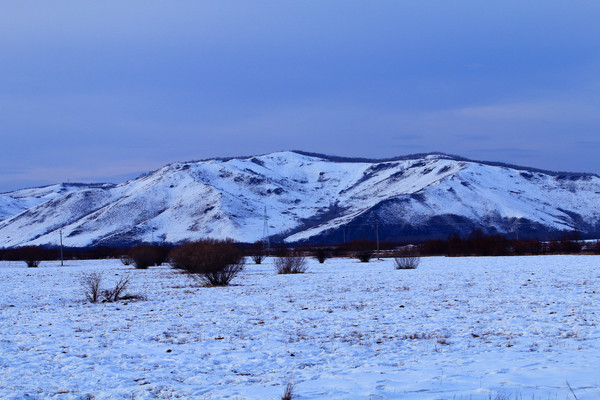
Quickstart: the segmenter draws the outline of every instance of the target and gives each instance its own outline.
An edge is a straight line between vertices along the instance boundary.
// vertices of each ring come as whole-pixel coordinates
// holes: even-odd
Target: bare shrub
[[[157,249],[151,246],[138,245],[129,250],[129,256],[136,269],[146,269],[151,266],[160,264],[159,253]]]
[[[28,268],[33,268],[38,267],[45,254],[44,249],[38,246],[25,246],[18,249],[20,256],[21,260],[25,262]]]
[[[359,250],[354,253],[354,257],[364,263],[368,263],[373,256],[374,252],[371,250]]]
[[[115,302],[120,300],[124,296],[124,292],[127,288],[130,282],[130,275],[125,275],[120,278],[112,289],[107,289],[103,291],[103,295],[106,302]]]
[[[254,263],[258,265],[262,263],[262,261],[266,258],[267,254],[267,249],[264,242],[262,241],[256,241],[250,248],[250,254],[252,259]]]
[[[297,253],[291,253],[290,255],[277,257],[274,264],[278,274],[294,274],[307,272],[306,271],[308,267],[306,258]]]
[[[314,254],[315,258],[319,261],[319,263],[323,264],[327,258],[330,258],[331,252],[329,249],[323,248],[320,248],[316,249]]]
[[[362,238],[361,240],[356,240],[348,243],[347,246],[351,249],[351,253],[353,257],[358,259],[361,262],[368,263],[373,256],[375,251],[375,243]]]
[[[127,288],[130,282],[130,278],[129,275],[122,276],[116,283],[112,289],[107,289],[101,290],[101,285],[103,278],[103,274],[99,272],[84,273],[80,281],[83,287],[84,293],[88,301],[95,303],[99,301],[101,296],[103,297],[103,301],[110,302],[115,302],[125,297],[124,292]]]
[[[95,303],[99,300],[100,290],[100,286],[102,279],[102,273],[98,272],[90,272],[83,275],[80,281],[83,287],[84,294],[89,302]]]
[[[184,244],[172,250],[171,255],[171,263],[174,268],[179,269],[199,280],[207,286],[226,286],[237,274],[243,270],[244,264],[244,259],[242,251],[230,240],[223,240],[206,239]]]
[[[157,246],[153,246],[153,248],[155,248],[157,252],[157,258],[154,265],[159,266],[163,264],[167,263],[171,249],[172,249],[171,246],[163,245],[159,245]]]
[[[244,266],[244,261],[242,258],[240,261],[234,264],[230,264],[226,265],[222,268],[200,274],[194,275],[196,279],[199,279],[204,285],[209,286],[227,286],[236,275],[243,270]]]
[[[294,385],[291,383],[287,383],[284,393],[281,398],[281,400],[291,400],[295,397],[294,390]]]
[[[410,269],[416,269],[420,263],[420,257],[416,256],[402,256],[394,258],[395,264],[395,268],[399,270]]]

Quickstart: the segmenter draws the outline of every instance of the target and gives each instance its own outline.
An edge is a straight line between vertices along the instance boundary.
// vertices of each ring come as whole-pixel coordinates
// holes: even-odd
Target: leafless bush
[[[122,276],[116,283],[112,289],[107,289],[101,290],[101,285],[103,278],[103,274],[100,272],[93,272],[89,273],[83,274],[81,281],[84,293],[88,301],[95,303],[99,301],[101,296],[105,302],[114,302],[118,301],[124,297],[124,292],[127,288],[130,282],[130,278],[129,275]]]
[[[292,383],[288,383],[286,386],[284,393],[281,398],[281,400],[291,400],[295,397],[294,390],[294,386]]]
[[[251,245],[250,249],[250,254],[252,259],[254,263],[258,265],[262,263],[262,261],[266,258],[267,254],[267,249],[264,242],[262,241],[258,241]]]
[[[236,275],[243,270],[245,264],[243,259],[236,264],[229,264],[218,270],[209,271],[204,273],[198,274],[194,274],[193,277],[201,282],[204,286],[227,286]]]
[[[95,303],[99,300],[100,290],[100,286],[102,279],[102,273],[98,272],[91,272],[83,275],[81,279],[81,283],[83,287],[84,293],[88,301]]]
[[[354,257],[364,263],[368,263],[373,256],[374,252],[371,250],[359,250],[354,253]]]
[[[416,269],[420,263],[420,257],[416,256],[400,256],[402,257],[398,257],[394,258],[395,264],[395,268],[400,270],[405,269]]]
[[[345,246],[352,256],[352,257],[356,258],[362,262],[366,263],[370,261],[374,254],[376,245],[374,242],[363,239],[355,240],[351,242],[345,244]]]
[[[330,258],[331,254],[331,250],[324,248],[320,248],[316,249],[314,254],[315,258],[319,261],[319,263],[323,264],[327,258]]]
[[[21,259],[25,262],[28,268],[33,268],[38,267],[45,254],[44,249],[38,246],[25,246],[18,249],[21,255]]]
[[[130,282],[130,275],[125,275],[120,278],[112,289],[104,289],[103,294],[105,301],[110,302],[115,302],[119,300],[124,296],[124,292],[127,288]]]
[[[207,286],[226,286],[237,274],[243,270],[244,264],[244,259],[242,251],[230,240],[221,241],[223,240],[206,239],[184,244],[174,249],[171,253],[171,262],[173,267],[181,270],[187,273]]]
[[[294,274],[307,272],[306,271],[308,267],[306,258],[297,253],[292,253],[286,256],[281,256],[276,258],[274,263],[278,274]]]
[[[129,252],[129,256],[131,259],[136,269],[146,269],[151,266],[160,264],[160,257],[159,253],[157,249],[151,246],[144,246],[140,245],[132,248]]]

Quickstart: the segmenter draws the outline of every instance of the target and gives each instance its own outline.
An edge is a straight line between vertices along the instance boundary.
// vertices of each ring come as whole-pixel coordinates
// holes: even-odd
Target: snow
[[[517,233],[513,218],[527,218],[533,225],[540,224],[552,230],[594,232],[600,220],[600,177],[584,176],[571,179],[561,179],[554,175],[451,159],[443,155],[431,155],[419,158],[385,162],[335,162],[328,159],[291,152],[279,152],[255,157],[170,164],[148,175],[118,185],[80,186],[57,185],[45,188],[24,190],[0,195],[0,248],[27,245],[59,245],[61,228],[65,245],[75,247],[156,240],[174,242],[208,237],[222,239],[229,238],[248,243],[264,239],[264,210],[267,209],[269,234],[278,236],[289,242],[309,240],[367,216],[377,216],[383,224],[402,226],[409,224],[420,230],[433,229],[429,224],[435,216],[454,215],[472,221],[473,226],[481,226],[505,233]]]
[[[322,265],[311,259],[307,274],[277,275],[270,258],[262,265],[249,264],[229,287],[213,288],[196,287],[193,280],[165,266],[138,271],[115,260],[69,261],[62,268],[55,262],[43,262],[38,269],[27,269],[24,263],[0,262],[0,399],[135,399],[158,398],[211,399],[279,399],[287,383],[293,382],[298,399],[332,398],[339,399],[391,398],[414,399],[487,399],[501,392],[514,398],[559,399],[573,398],[567,382],[580,400],[600,398],[600,328],[598,324],[600,283],[599,256],[538,256],[532,257],[423,258],[417,270],[395,270],[391,259],[364,264],[352,259],[329,259]],[[102,271],[106,288],[127,274],[132,278],[128,293],[145,295],[146,299],[94,304],[86,302],[80,282],[82,274]]]
[[[86,185],[60,184],[53,185],[36,188],[23,189],[7,193],[0,193],[0,221],[20,213],[24,211],[62,195],[66,195],[75,191],[81,190]],[[106,185],[98,184],[93,186],[108,186]]]

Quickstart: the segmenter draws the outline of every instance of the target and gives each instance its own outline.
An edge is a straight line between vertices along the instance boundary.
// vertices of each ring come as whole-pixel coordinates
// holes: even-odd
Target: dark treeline
[[[548,241],[510,239],[498,234],[486,235],[480,230],[476,230],[464,238],[455,232],[446,239],[430,240],[418,243],[395,242],[381,241],[378,247],[380,257],[392,257],[404,254],[427,256],[496,256],[519,255],[576,254],[582,253],[600,254],[600,241],[580,241],[576,233],[565,234],[562,238]],[[265,256],[284,256],[293,250],[307,255],[333,257],[351,257],[361,252],[377,251],[377,242],[362,239],[336,245],[310,244],[292,244],[276,243],[268,247],[262,242],[236,244],[247,257],[261,254]],[[151,249],[161,261],[166,261],[170,251],[178,246],[145,244],[129,248],[105,247],[81,248],[63,248],[62,253],[63,260],[84,259],[113,259],[133,256],[141,250]],[[61,260],[61,249],[56,247],[25,246],[20,248],[0,249],[0,260],[13,261],[33,260],[42,261]]]
[[[424,256],[498,256],[521,255],[578,254],[582,253],[593,254],[600,254],[600,241],[584,241],[580,240],[577,233],[568,233],[559,239],[545,241],[526,239],[522,240],[516,239],[509,239],[499,234],[486,235],[482,230],[476,230],[464,238],[457,233],[449,235],[447,239],[430,240],[417,243],[397,242],[379,242],[379,248],[381,257],[401,255],[405,253],[418,254]],[[357,251],[368,249],[376,250],[376,242],[362,239],[333,246],[303,245],[299,247],[308,252],[312,249],[325,247],[329,248],[333,256],[348,256]]]
[[[30,246],[25,246],[16,248],[0,249],[0,260],[13,261],[21,261],[32,257],[40,260],[47,261],[60,260],[61,256],[61,249],[56,247]],[[104,259],[119,258],[128,254],[131,249],[127,248],[123,248],[99,246],[100,247],[76,248],[66,247],[62,249],[63,260],[82,259]],[[172,246],[158,245],[148,245],[154,247],[162,253],[169,252]]]
[[[534,255],[559,254],[576,254],[584,252],[600,254],[600,242],[582,242],[575,233],[565,234],[562,238],[548,241],[508,239],[500,234],[486,235],[481,230],[475,230],[467,237],[463,238],[457,234],[450,235],[447,240],[432,240],[421,243],[419,247],[422,255],[476,256]]]

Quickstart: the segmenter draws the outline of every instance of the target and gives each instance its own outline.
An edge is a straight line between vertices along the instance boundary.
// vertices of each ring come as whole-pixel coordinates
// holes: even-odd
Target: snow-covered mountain
[[[120,184],[74,185],[65,184],[0,194],[0,248],[33,244],[59,244],[61,229],[65,246],[124,245],[142,241],[175,242],[203,237],[230,238],[245,242],[260,240],[267,234],[275,240],[340,242],[364,237],[374,239],[377,231],[380,239],[413,239],[444,237],[453,232],[467,234],[477,227],[488,233],[502,233],[520,237],[541,236],[576,230],[588,236],[600,233],[600,177],[590,174],[556,173],[494,163],[477,162],[442,154],[417,155],[381,161],[349,159],[291,151],[258,156],[171,164],[137,179]]]

